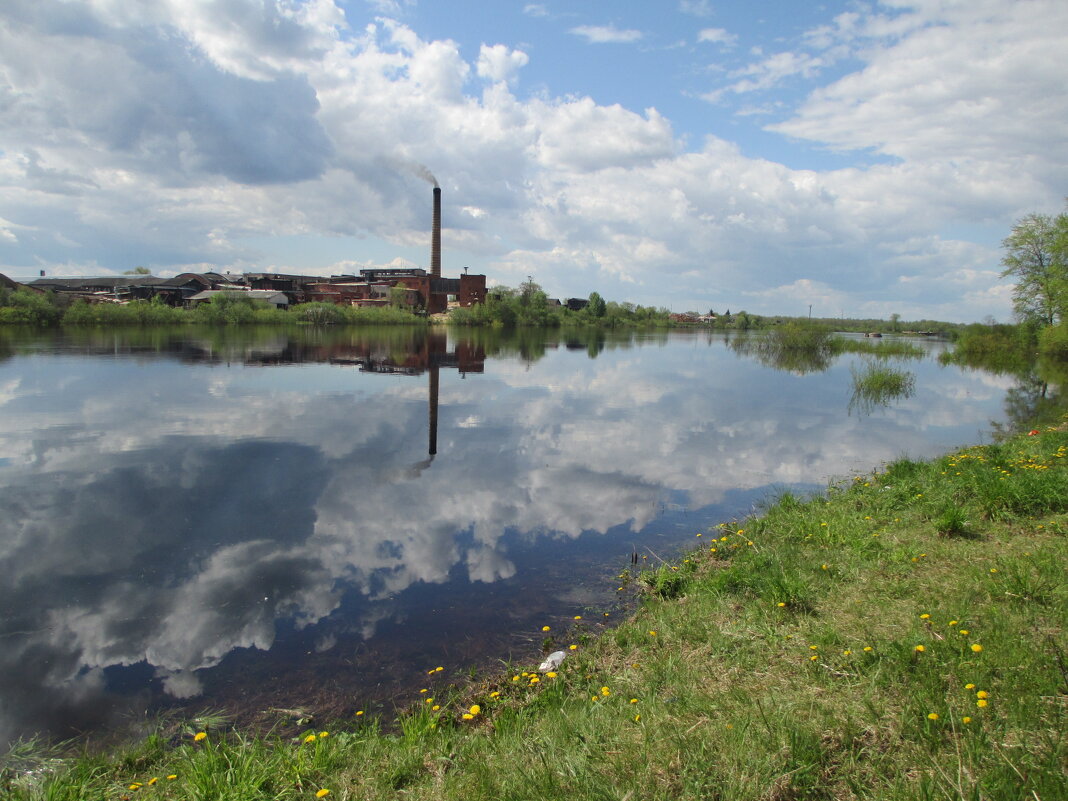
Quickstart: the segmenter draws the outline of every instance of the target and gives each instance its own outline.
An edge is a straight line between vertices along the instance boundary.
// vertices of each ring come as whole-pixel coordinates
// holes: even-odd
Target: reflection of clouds
[[[259,369],[178,366],[150,361],[151,375],[118,360],[73,359],[0,384],[13,389],[0,422],[0,455],[18,454],[19,470],[0,466],[0,504],[11,513],[0,519],[0,567],[11,580],[0,592],[6,647],[0,657],[0,687],[26,689],[6,714],[19,722],[47,718],[59,697],[67,705],[101,690],[100,667],[148,661],[167,692],[185,698],[201,692],[196,670],[216,664],[234,648],[270,648],[281,618],[306,627],[331,616],[351,589],[373,602],[344,627],[370,637],[379,623],[395,616],[392,597],[416,583],[445,583],[459,567],[470,581],[490,582],[515,575],[518,569],[502,543],[505,535],[574,537],[623,525],[642,530],[667,498],[694,509],[716,503],[732,490],[816,481],[906,455],[922,458],[973,436],[952,426],[988,420],[999,412],[975,400],[991,396],[984,377],[918,363],[918,397],[863,420],[846,416],[849,368],[841,363],[822,376],[802,378],[770,371],[736,357],[717,343],[695,349],[690,339],[683,346],[604,350],[595,361],[573,352],[554,352],[533,367],[507,361],[489,362],[485,374],[464,379],[442,370],[439,454],[431,466],[416,471],[426,452],[426,378],[386,378],[328,366]],[[333,647],[334,633],[316,634],[316,650]],[[63,381],[71,387],[61,398],[53,394]]]

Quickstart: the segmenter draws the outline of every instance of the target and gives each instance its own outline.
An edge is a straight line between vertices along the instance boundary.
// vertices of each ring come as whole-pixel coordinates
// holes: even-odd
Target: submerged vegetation
[[[386,717],[361,714],[312,729],[292,727],[261,736],[230,730],[222,720],[201,719],[167,727],[126,750],[62,759],[25,746],[14,751],[0,773],[0,792],[13,799],[140,798],[150,799],[468,799],[631,798],[654,799],[1051,799],[1068,797],[1068,647],[1065,630],[1068,596],[1063,567],[1068,556],[1068,426],[1063,422],[992,445],[967,448],[930,462],[898,461],[876,473],[854,477],[811,499],[784,494],[757,516],[697,533],[693,550],[667,563],[647,553],[617,578],[622,593],[637,591],[645,598],[631,619],[598,638],[590,638],[582,620],[546,621],[545,646],[568,654],[557,668],[518,667],[464,681],[461,666],[428,666],[426,689]]]

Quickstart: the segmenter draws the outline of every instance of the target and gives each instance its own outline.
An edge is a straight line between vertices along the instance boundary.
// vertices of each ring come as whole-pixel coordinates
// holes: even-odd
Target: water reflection
[[[529,656],[543,624],[613,603],[612,574],[635,546],[664,551],[690,539],[698,526],[744,512],[775,486],[821,486],[827,477],[909,453],[917,458],[975,437],[996,412],[1006,386],[987,376],[920,365],[917,395],[883,416],[858,420],[844,415],[849,364],[837,363],[818,379],[774,372],[731,357],[720,338],[484,332],[460,336],[395,329],[383,332],[178,330],[3,335],[11,356],[0,368],[0,565],[8,579],[0,590],[0,737],[42,730],[62,734],[112,723],[114,715],[186,700],[261,716],[272,707],[310,706],[341,713],[362,706],[376,693],[386,699],[440,663],[456,668],[519,648]]]

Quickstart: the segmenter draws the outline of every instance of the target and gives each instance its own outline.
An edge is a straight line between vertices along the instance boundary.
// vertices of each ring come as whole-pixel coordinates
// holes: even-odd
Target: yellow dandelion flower
[[[818,657],[817,655],[813,655],[809,657],[810,661],[815,661],[819,658]]]
[[[991,568],[990,571],[990,573],[997,573],[999,569],[995,568]]]
[[[989,702],[985,699],[979,699],[977,702],[977,706],[981,708],[987,706]]]
[[[440,710],[440,705],[434,704],[431,708],[431,710],[436,712]]]
[[[441,672],[445,669],[444,668],[443,666],[439,666],[435,668],[434,672]]]
[[[581,615],[577,615],[572,619],[577,620],[581,620],[582,618],[582,616]]]
[[[609,687],[605,686],[604,686],[600,688],[601,695],[606,697],[610,695],[610,691]]]
[[[811,650],[818,650],[818,645],[810,645],[809,648]]]
[[[317,738],[314,734],[310,734],[305,737],[304,742],[306,743],[310,743],[315,742]]]
[[[170,774],[166,776],[166,779],[170,781],[176,780],[178,778],[177,774]]]
[[[821,564],[821,569],[825,570],[829,569],[829,565],[825,563],[823,564]]]
[[[959,630],[958,630],[960,635],[966,635],[970,633],[969,630],[965,629],[961,629]]]
[[[155,785],[158,781],[158,777],[153,777],[146,783],[150,786]]]
[[[973,643],[970,648],[973,652],[978,653],[982,652],[983,648],[982,644],[977,643]]]
[[[556,678],[558,674],[554,671],[550,671],[545,674],[547,678]]]
[[[498,691],[494,691],[490,693],[490,698],[495,698],[500,696],[500,692]]]
[[[477,704],[470,706],[468,711],[473,715],[478,715],[481,711],[481,707]]]
[[[593,695],[595,696],[591,696],[591,701],[595,702],[599,700],[599,696]]]
[[[866,646],[862,649],[866,652],[870,652],[874,649],[870,646]]]
[[[517,682],[520,680],[520,676],[518,675],[516,675],[511,678],[512,682]]]
[[[961,721],[965,724],[969,724],[972,720],[973,719],[969,716],[964,716]]]
[[[201,741],[207,738],[207,734],[202,731],[195,734],[193,738],[194,741],[197,742]]]
[[[969,690],[974,689],[975,685],[974,683],[967,683],[964,688]]]
[[[927,714],[927,718],[932,721],[940,719],[938,713],[932,712]]]
[[[551,627],[547,625],[545,626],[543,626],[541,630],[544,632],[547,632],[551,630]]]
[[[318,738],[325,738],[329,736],[329,732],[325,731],[321,731],[318,736],[320,737]]]
[[[137,790],[141,788],[143,784],[139,783],[133,783],[128,786],[129,791],[130,790]]]
[[[638,699],[637,698],[633,698],[628,702],[631,704],[636,704],[638,703]]]
[[[777,605],[779,608],[783,608],[787,605],[783,602],[778,602]]]
[[[842,654],[846,656],[851,655],[851,650],[844,650]]]
[[[914,651],[919,652],[924,652],[925,650],[925,646],[921,644],[919,645],[914,646]]]
[[[537,676],[532,676],[529,683],[532,685],[540,682],[540,678]]]
[[[976,697],[980,699],[984,699],[989,698],[989,692],[980,690],[976,693]]]
[[[432,704],[435,700],[431,697],[429,697],[425,699],[424,703],[428,704]]]
[[[462,715],[462,719],[465,720],[471,720],[475,717],[469,713],[463,713]]]
[[[953,626],[957,625],[959,621],[955,620],[951,620],[948,625]]]
[[[319,790],[315,794],[317,798],[322,798],[330,794],[330,789],[323,788]]]
[[[578,645],[576,644],[572,644],[570,645],[569,646],[569,650],[576,650],[578,649]]]
[[[930,618],[930,614],[924,613],[919,616],[921,620],[926,620]]]
[[[657,636],[657,631],[653,630],[651,630],[648,632],[650,636]]]
[[[418,691],[421,693],[427,693],[428,691],[428,689],[427,688],[423,688]]]
[[[364,715],[364,711],[362,710],[360,710],[355,713],[357,717],[360,716]]]
[[[641,716],[640,714],[636,714],[634,717],[634,721],[637,722],[639,722],[641,718]]]

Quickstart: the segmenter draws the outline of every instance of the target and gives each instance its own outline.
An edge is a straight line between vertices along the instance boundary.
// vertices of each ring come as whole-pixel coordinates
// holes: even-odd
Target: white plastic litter
[[[548,655],[548,656],[539,666],[538,671],[545,671],[554,670],[560,666],[566,656],[565,651],[557,651]]]

